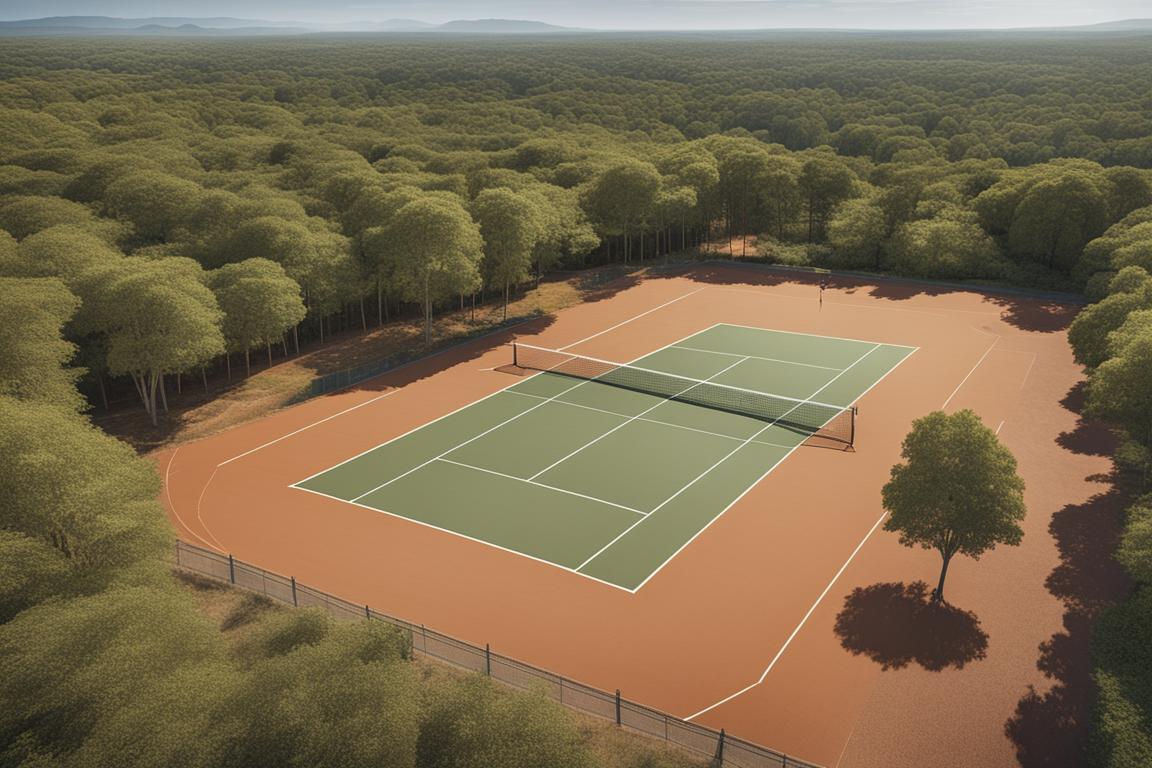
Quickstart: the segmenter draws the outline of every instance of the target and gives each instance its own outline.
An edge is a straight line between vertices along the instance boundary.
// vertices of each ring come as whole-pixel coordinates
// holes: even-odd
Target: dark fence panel
[[[182,542],[176,542],[176,563],[180,569],[235,585],[289,605],[320,608],[340,619],[369,619],[387,622],[408,632],[414,652],[481,674],[518,689],[537,691],[572,709],[617,722],[621,726],[680,747],[713,761],[713,768],[817,768],[811,764],[668,714],[507,657],[493,653],[487,648],[472,644],[347,601],[299,583],[294,580],[218,553]]]

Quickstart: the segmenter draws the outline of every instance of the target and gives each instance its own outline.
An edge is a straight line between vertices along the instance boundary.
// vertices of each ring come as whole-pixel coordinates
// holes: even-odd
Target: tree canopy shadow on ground
[[[931,603],[929,586],[920,580],[909,584],[899,582],[879,583],[855,589],[846,597],[843,608],[836,618],[834,630],[844,648],[854,655],[864,655],[887,670],[898,669],[914,664],[932,672],[951,668],[960,669],[970,663],[985,658],[988,638],[975,614],[945,603]]]
[[[1114,454],[1118,443],[1116,435],[1104,423],[1085,419],[1082,414],[1087,398],[1087,381],[1081,381],[1072,387],[1061,401],[1061,406],[1079,415],[1075,429],[1061,433],[1055,441],[1063,448],[1074,453],[1098,456],[1110,456]]]
[[[827,274],[780,268],[756,263],[720,260],[700,263],[687,263],[665,271],[668,276],[685,276],[696,281],[720,285],[744,285],[768,287],[789,283],[811,284],[814,288],[821,280],[827,280],[829,288],[850,294],[865,293],[871,298],[899,302],[922,296],[938,296],[966,292],[982,294],[985,300],[1000,309],[1005,322],[1022,330],[1049,333],[1065,330],[1080,309],[1078,304],[1065,303],[1044,296],[1042,291],[1031,297],[1022,289],[1020,295],[1012,293],[996,293],[994,287],[975,285],[951,285],[883,275],[865,275]]]
[[[1092,677],[1091,639],[1094,623],[1102,612],[1129,591],[1128,579],[1113,557],[1122,529],[1124,508],[1129,500],[1115,475],[1094,479],[1110,483],[1110,488],[1082,503],[1067,505],[1053,515],[1048,529],[1059,552],[1059,561],[1045,581],[1048,591],[1064,604],[1063,629],[1040,644],[1037,667],[1051,683],[1045,691],[1030,687],[1018,703],[1015,713],[1005,724],[1005,733],[1015,746],[1018,764],[1024,768],[1074,767],[1086,764],[1095,688]],[[1116,437],[1096,423],[1080,420],[1075,431],[1058,436],[1057,442],[1068,451],[1110,456]],[[1077,384],[1060,403],[1063,407],[1079,415],[1084,405],[1084,384]]]

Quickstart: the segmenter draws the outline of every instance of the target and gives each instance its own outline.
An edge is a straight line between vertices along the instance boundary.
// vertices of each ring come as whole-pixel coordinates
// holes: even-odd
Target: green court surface
[[[292,486],[382,512],[543,561],[626,590],[636,591],[708,525],[812,435],[812,430],[787,423],[787,418],[755,417],[656,395],[623,386],[551,372],[538,372],[492,395],[302,481]],[[915,350],[908,347],[719,324],[636,360],[630,365],[723,385],[723,391],[751,390],[848,407]]]

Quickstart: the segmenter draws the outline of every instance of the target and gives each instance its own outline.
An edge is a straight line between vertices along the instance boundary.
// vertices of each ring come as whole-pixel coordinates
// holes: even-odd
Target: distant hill
[[[479,19],[477,20],[460,20],[452,21],[436,26],[435,30],[450,32],[509,34],[523,34],[574,31],[570,28],[563,27],[536,21],[498,19]]]
[[[1152,31],[1152,19],[1128,19],[1081,26],[1074,29],[1097,31]]]
[[[543,34],[570,30],[566,28],[535,21],[498,19],[459,20],[437,25],[413,19],[391,19],[383,21],[368,21],[339,25],[316,25],[299,22],[280,22],[222,17],[210,18],[163,17],[127,18],[96,16],[64,16],[0,22],[0,36],[105,35],[173,36],[226,36],[299,34],[310,33],[369,32],[394,33],[417,32],[469,34]]]

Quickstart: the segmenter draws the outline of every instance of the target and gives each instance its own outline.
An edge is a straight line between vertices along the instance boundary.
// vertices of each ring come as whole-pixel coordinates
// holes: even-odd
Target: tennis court
[[[718,324],[626,364],[519,344],[512,369],[523,375],[509,387],[297,483],[293,487],[399,517],[542,561],[631,592],[639,589],[696,536],[791,453],[806,442],[847,449],[856,433],[854,403],[915,350],[909,347],[724,324]]]

